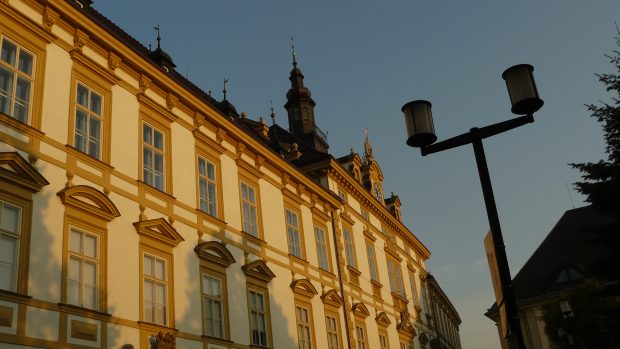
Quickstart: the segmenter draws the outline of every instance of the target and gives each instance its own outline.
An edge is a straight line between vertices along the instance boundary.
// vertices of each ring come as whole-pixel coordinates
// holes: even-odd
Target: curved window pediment
[[[120,213],[112,201],[103,193],[93,187],[82,185],[76,185],[61,190],[57,194],[65,206],[71,206],[84,211],[87,213],[92,214],[101,218],[108,222],[115,218],[120,216]]]
[[[226,268],[232,264],[236,262],[236,261],[231,253],[222,243],[215,241],[206,241],[208,242],[203,242],[197,245],[194,250],[198,256],[198,257],[217,264]]]

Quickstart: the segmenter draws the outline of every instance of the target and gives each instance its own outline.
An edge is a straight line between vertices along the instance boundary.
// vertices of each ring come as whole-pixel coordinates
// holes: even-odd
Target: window
[[[418,304],[418,299],[417,295],[416,286],[415,276],[413,273],[409,273],[409,279],[410,287],[412,295],[412,301],[414,306],[417,306]]]
[[[343,230],[344,239],[345,243],[345,248],[347,265],[352,267],[357,269],[357,265],[355,255],[352,232],[351,233],[351,228],[345,227]]]
[[[97,235],[74,228],[70,228],[69,239],[67,286],[67,303],[78,306],[90,309],[97,310],[98,298],[99,260],[100,256],[99,249],[99,240]]]
[[[289,253],[299,258],[303,258],[302,253],[301,245],[299,224],[298,217],[297,213],[290,210],[286,208],[286,221],[287,233],[289,245]]]
[[[28,123],[30,115],[34,65],[34,55],[26,50],[22,47],[3,36],[1,39],[0,62],[0,112],[10,116],[24,123]]]
[[[378,282],[379,281],[378,277],[378,273],[376,259],[374,244],[372,242],[368,241],[366,243],[366,248],[369,267],[371,279]]]
[[[222,285],[222,281],[218,278],[205,273],[202,277],[203,308],[205,319],[205,334],[212,337],[223,338],[224,334],[223,329],[223,306]]]
[[[164,133],[161,131],[144,122],[143,127],[143,181],[147,184],[152,186],[162,191],[165,191],[165,175],[164,164],[165,158]]]
[[[267,325],[268,321],[265,306],[265,297],[263,293],[253,290],[248,290],[249,301],[248,305],[250,312],[251,344],[266,347],[268,346],[267,335]]]
[[[21,208],[0,200],[0,289],[12,291],[17,291],[18,257],[20,252],[19,250],[21,234]]]
[[[363,218],[367,220],[369,220],[369,214],[367,210],[363,209],[360,210],[360,211]]]
[[[329,257],[327,250],[327,241],[324,229],[316,225],[314,228],[315,233],[316,247],[317,251],[318,263],[320,268],[329,271],[330,269]]]
[[[389,280],[391,291],[405,297],[405,293],[403,283],[402,273],[401,271],[400,264],[388,257],[387,262]]]
[[[74,147],[79,150],[97,159],[101,159],[102,122],[102,100],[102,96],[82,83],[77,84],[75,111]]]
[[[346,195],[342,190],[338,190],[338,195],[340,198],[342,200],[346,202]]]
[[[338,321],[336,317],[331,315],[326,315],[327,338],[328,344],[328,349],[340,349],[339,330]]]
[[[385,334],[381,333],[379,335],[379,339],[380,349],[388,349],[389,347],[387,337]]]
[[[167,290],[168,286],[167,275],[167,262],[166,260],[150,254],[145,253],[143,257],[143,287],[144,293],[143,297],[144,301],[144,320],[148,322],[168,326],[167,315]]]
[[[365,330],[363,326],[358,325],[357,324],[355,328],[356,332],[357,348],[360,349],[366,349],[368,348]]]
[[[373,193],[377,200],[378,200],[381,202],[383,202],[383,197],[380,185],[378,183],[374,183],[373,186]]]
[[[310,309],[300,305],[296,305],[296,319],[298,339],[298,349],[313,349],[312,332],[312,325],[311,320]]]
[[[198,157],[198,164],[199,188],[199,200],[200,210],[209,214],[215,217],[217,216],[217,196],[216,173],[216,168],[214,163],[202,157]]]
[[[241,181],[241,198],[242,204],[243,226],[243,230],[248,233],[258,238],[257,206],[257,200],[255,188],[243,181]]]

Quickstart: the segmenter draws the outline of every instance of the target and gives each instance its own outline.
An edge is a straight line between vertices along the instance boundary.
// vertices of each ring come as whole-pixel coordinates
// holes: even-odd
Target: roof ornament
[[[157,25],[152,28],[157,31],[157,48],[160,49],[161,49],[160,44],[161,40],[160,33],[160,26],[158,23]]]
[[[223,100],[226,101],[227,99],[227,87],[228,79],[224,79],[223,88]]]
[[[276,121],[276,115],[274,111],[273,104],[272,100],[270,100],[270,106],[271,114],[272,124],[274,125],[276,124],[275,119]]]
[[[373,157],[373,151],[369,141],[368,133],[368,129],[366,128],[364,128],[365,139],[364,142],[364,149],[365,153],[364,154],[366,159],[372,159]]]
[[[291,41],[292,56],[293,62],[293,66],[296,67],[297,65],[296,57],[295,44],[294,38],[292,35],[290,39]]]

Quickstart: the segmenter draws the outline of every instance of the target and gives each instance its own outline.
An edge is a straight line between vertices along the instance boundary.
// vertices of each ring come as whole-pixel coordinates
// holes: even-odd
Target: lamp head
[[[408,138],[406,143],[412,147],[424,147],[433,144],[437,138],[435,134],[431,109],[432,105],[430,102],[423,100],[415,100],[405,104],[401,109],[404,115]]]
[[[536,85],[534,80],[533,73],[534,67],[528,64],[518,64],[507,69],[503,72],[502,77],[505,80],[512,105],[511,110],[513,114],[521,115],[532,114],[540,109],[544,103],[539,97]]]

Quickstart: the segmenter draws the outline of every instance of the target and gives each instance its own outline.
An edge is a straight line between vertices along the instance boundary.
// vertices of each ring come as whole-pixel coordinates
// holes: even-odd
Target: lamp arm
[[[484,139],[500,133],[502,133],[534,121],[532,114],[525,115],[515,118],[480,128],[473,128],[468,132],[434,144],[420,148],[422,156],[454,148],[463,145],[472,143],[476,139]]]
[[[484,139],[495,135],[501,133],[508,131],[534,121],[532,114],[522,116],[518,117],[505,121],[494,124],[480,128],[478,132],[480,139]]]

